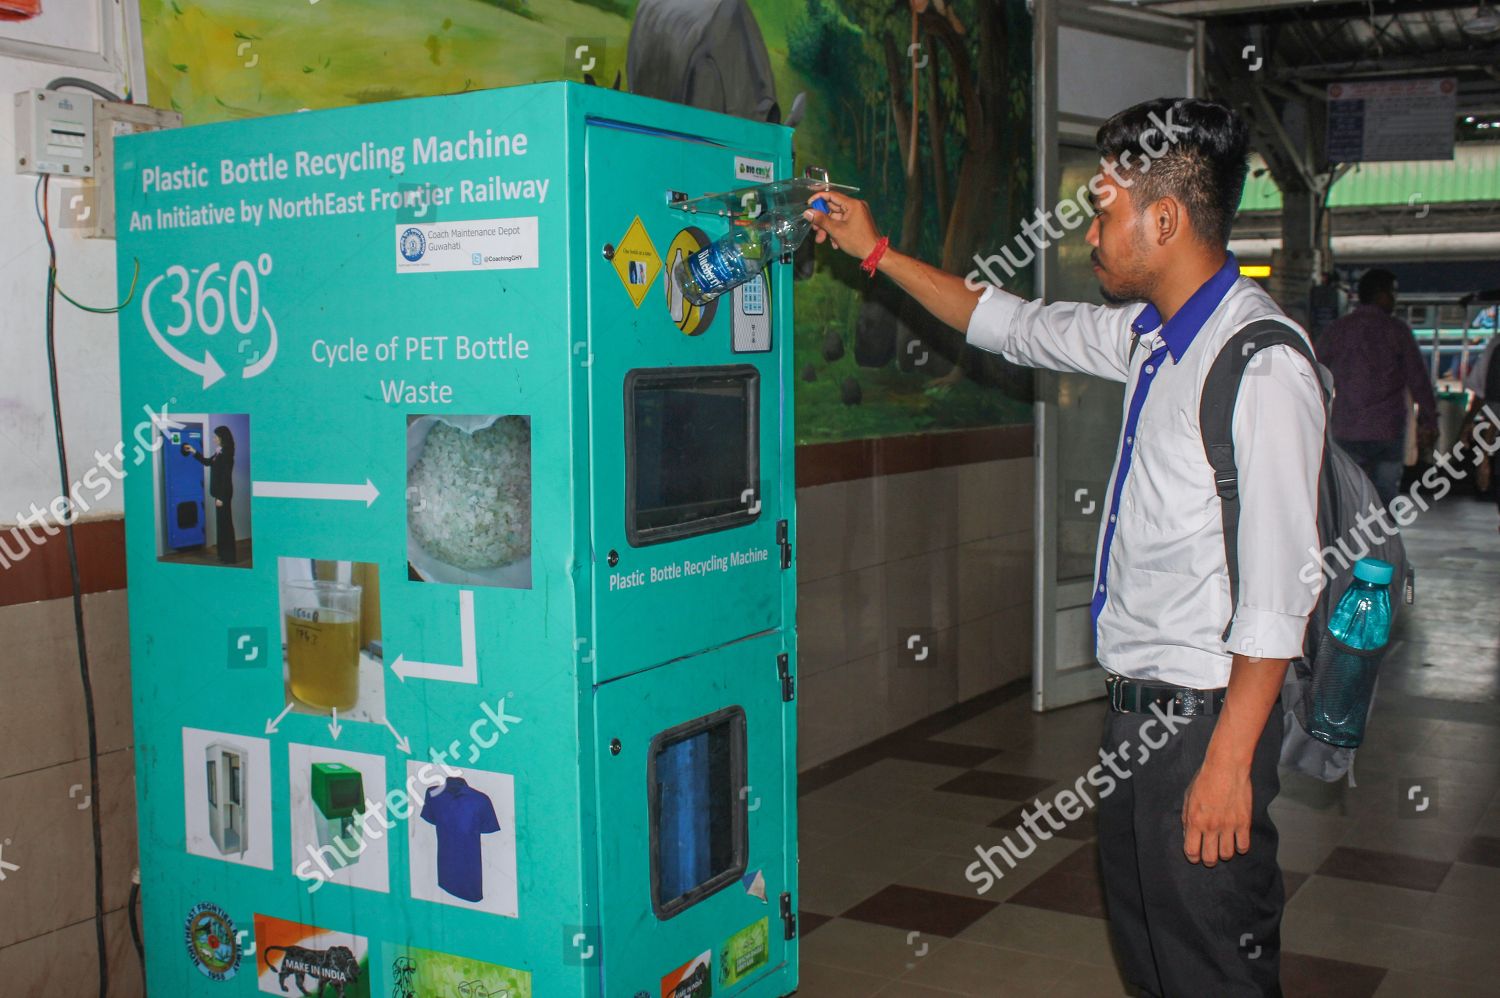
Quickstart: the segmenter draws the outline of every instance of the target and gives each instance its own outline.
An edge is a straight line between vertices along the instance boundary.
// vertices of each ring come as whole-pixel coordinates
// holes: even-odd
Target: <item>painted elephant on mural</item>
[[[803,111],[804,95],[798,94],[791,111],[784,118],[777,97],[768,52],[758,24],[746,0],[641,0],[635,12],[627,52],[627,75],[630,92],[754,120],[796,125]]]

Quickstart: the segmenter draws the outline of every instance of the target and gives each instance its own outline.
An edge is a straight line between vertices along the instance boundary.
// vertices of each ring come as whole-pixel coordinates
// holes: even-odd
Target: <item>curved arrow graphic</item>
[[[252,378],[264,372],[270,365],[276,356],[278,343],[276,327],[268,311],[263,306],[261,312],[270,330],[270,342],[264,355],[256,362],[246,366],[243,370],[242,377],[246,379]]]
[[[398,654],[391,667],[403,684],[408,676],[412,677],[477,685],[478,680],[473,597],[473,590],[459,590],[460,606],[461,654],[462,662],[460,666],[413,661]]]
[[[150,298],[154,288],[167,276],[163,274],[151,281],[144,292],[142,302],[142,315],[149,334],[165,355],[175,363],[203,379],[203,387],[206,389],[224,377],[224,371],[206,348],[202,362],[193,359],[169,343],[158,329],[150,313]]]

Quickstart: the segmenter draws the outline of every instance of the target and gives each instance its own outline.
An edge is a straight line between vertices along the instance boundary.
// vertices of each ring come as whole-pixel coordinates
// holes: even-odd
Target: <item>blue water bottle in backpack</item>
[[[1356,747],[1361,743],[1375,683],[1377,668],[1389,639],[1392,614],[1389,591],[1394,572],[1392,564],[1373,558],[1361,559],[1353,569],[1353,580],[1338,603],[1328,623],[1327,658],[1315,669],[1311,689],[1311,701],[1307,716],[1309,733],[1329,744],[1344,747]]]

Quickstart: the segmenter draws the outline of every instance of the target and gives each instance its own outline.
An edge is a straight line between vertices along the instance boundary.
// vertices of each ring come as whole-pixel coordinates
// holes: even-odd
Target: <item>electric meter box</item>
[[[753,287],[698,308],[673,287],[670,267],[729,231],[727,216],[683,209],[686,199],[792,174],[791,130],[586,86],[554,83],[122,136],[115,146],[119,291],[135,294],[120,318],[126,516],[142,888],[149,992],[175,996],[310,992],[344,995],[665,998],[789,995],[798,985],[791,267],[774,263]],[[203,495],[205,535],[165,541],[182,494]],[[156,457],[186,426],[201,429],[200,462]]]

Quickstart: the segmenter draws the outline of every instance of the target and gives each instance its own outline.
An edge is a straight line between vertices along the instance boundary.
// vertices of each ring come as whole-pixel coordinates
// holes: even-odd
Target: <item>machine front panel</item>
[[[775,148],[751,147],[593,120],[587,130],[588,242],[582,257],[589,289],[588,346],[594,476],[592,486],[596,675],[601,682],[783,625],[781,522],[788,517],[780,484],[784,455],[781,367],[791,331],[773,329],[768,299],[790,290],[786,267],[776,262],[741,294],[725,295],[701,310],[685,302],[671,274],[676,263],[728,230],[728,219],[674,209],[670,199],[741,187],[736,166],[753,161],[789,168]]]
[[[780,638],[770,634],[603,685],[597,694],[599,813],[605,820],[600,852],[605,996],[631,998],[639,993],[674,995],[662,980],[685,966],[683,977],[702,976],[714,995],[779,995],[786,992],[777,976],[790,974],[780,895],[794,892],[788,872],[795,867],[783,837],[788,819],[782,800],[787,783],[783,744],[791,707],[781,701],[776,672]],[[704,994],[687,979],[682,995]]]

